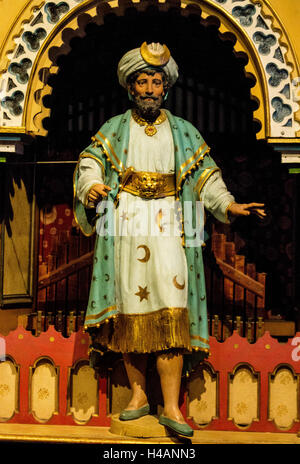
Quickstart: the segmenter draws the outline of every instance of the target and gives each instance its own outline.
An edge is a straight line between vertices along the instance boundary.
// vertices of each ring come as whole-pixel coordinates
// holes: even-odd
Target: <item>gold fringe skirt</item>
[[[147,314],[120,314],[106,324],[102,324],[99,328],[93,342],[104,346],[108,349],[116,352],[127,353],[133,352],[142,353],[147,353],[165,350],[172,348],[183,348],[191,351],[190,341],[189,320],[187,308],[164,308]]]

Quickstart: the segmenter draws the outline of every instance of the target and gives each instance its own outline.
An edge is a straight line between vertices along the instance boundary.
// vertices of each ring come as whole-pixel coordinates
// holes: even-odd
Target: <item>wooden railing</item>
[[[208,299],[208,304],[210,328],[210,334],[215,336],[218,340],[222,341],[232,334],[233,330],[237,330],[240,335],[246,336],[249,342],[254,342],[257,338],[263,334],[263,322],[265,318],[265,301],[266,273],[256,271],[256,266],[252,263],[246,263],[246,257],[236,253],[234,241],[228,241],[225,233],[218,233],[214,230],[212,234],[211,247],[206,258],[206,279]]]
[[[30,315],[28,321],[28,328],[33,334],[38,335],[43,331],[46,331],[49,325],[54,325],[56,330],[63,333],[63,335],[68,336],[73,332],[78,330],[83,324],[87,302],[92,271],[92,265],[94,249],[94,237],[86,237],[79,233],[78,229],[73,228],[71,233],[65,231],[58,236],[53,238],[50,245],[50,251],[45,262],[41,263],[39,267],[38,292],[37,299],[37,311]]]

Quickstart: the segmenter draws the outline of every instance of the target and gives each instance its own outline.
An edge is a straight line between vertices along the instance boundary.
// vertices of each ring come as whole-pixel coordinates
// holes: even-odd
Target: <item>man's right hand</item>
[[[107,197],[107,191],[110,191],[111,189],[110,187],[104,184],[97,184],[93,186],[92,187],[88,194],[88,202],[91,202],[95,204],[96,205],[102,197]]]

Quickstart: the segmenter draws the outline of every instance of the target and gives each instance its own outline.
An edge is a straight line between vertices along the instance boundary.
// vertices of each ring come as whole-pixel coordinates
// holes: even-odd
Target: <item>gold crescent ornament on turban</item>
[[[157,68],[159,73],[162,69],[163,70],[168,80],[169,87],[175,84],[178,77],[178,67],[175,61],[171,55],[170,51],[166,45],[162,45],[159,43],[155,43],[147,44],[145,41],[140,47],[131,50],[124,54],[119,62],[117,71],[119,82],[122,87],[127,88],[127,80],[130,75],[137,71],[141,71],[149,67]]]
[[[149,45],[145,42],[141,45],[140,52],[142,57],[148,64],[156,66],[163,66],[168,63],[169,60],[171,55],[170,52],[168,48],[165,44],[162,45],[158,43],[153,43]]]

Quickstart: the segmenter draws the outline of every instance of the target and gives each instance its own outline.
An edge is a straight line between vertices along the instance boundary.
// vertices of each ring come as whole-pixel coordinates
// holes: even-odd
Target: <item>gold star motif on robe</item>
[[[128,220],[129,220],[129,218],[124,210],[121,215],[120,216],[120,217],[123,221]]]
[[[140,297],[140,302],[144,299],[148,300],[148,295],[151,293],[147,291],[147,286],[144,288],[140,286],[138,286],[139,288],[139,292],[138,292],[134,294]]]

